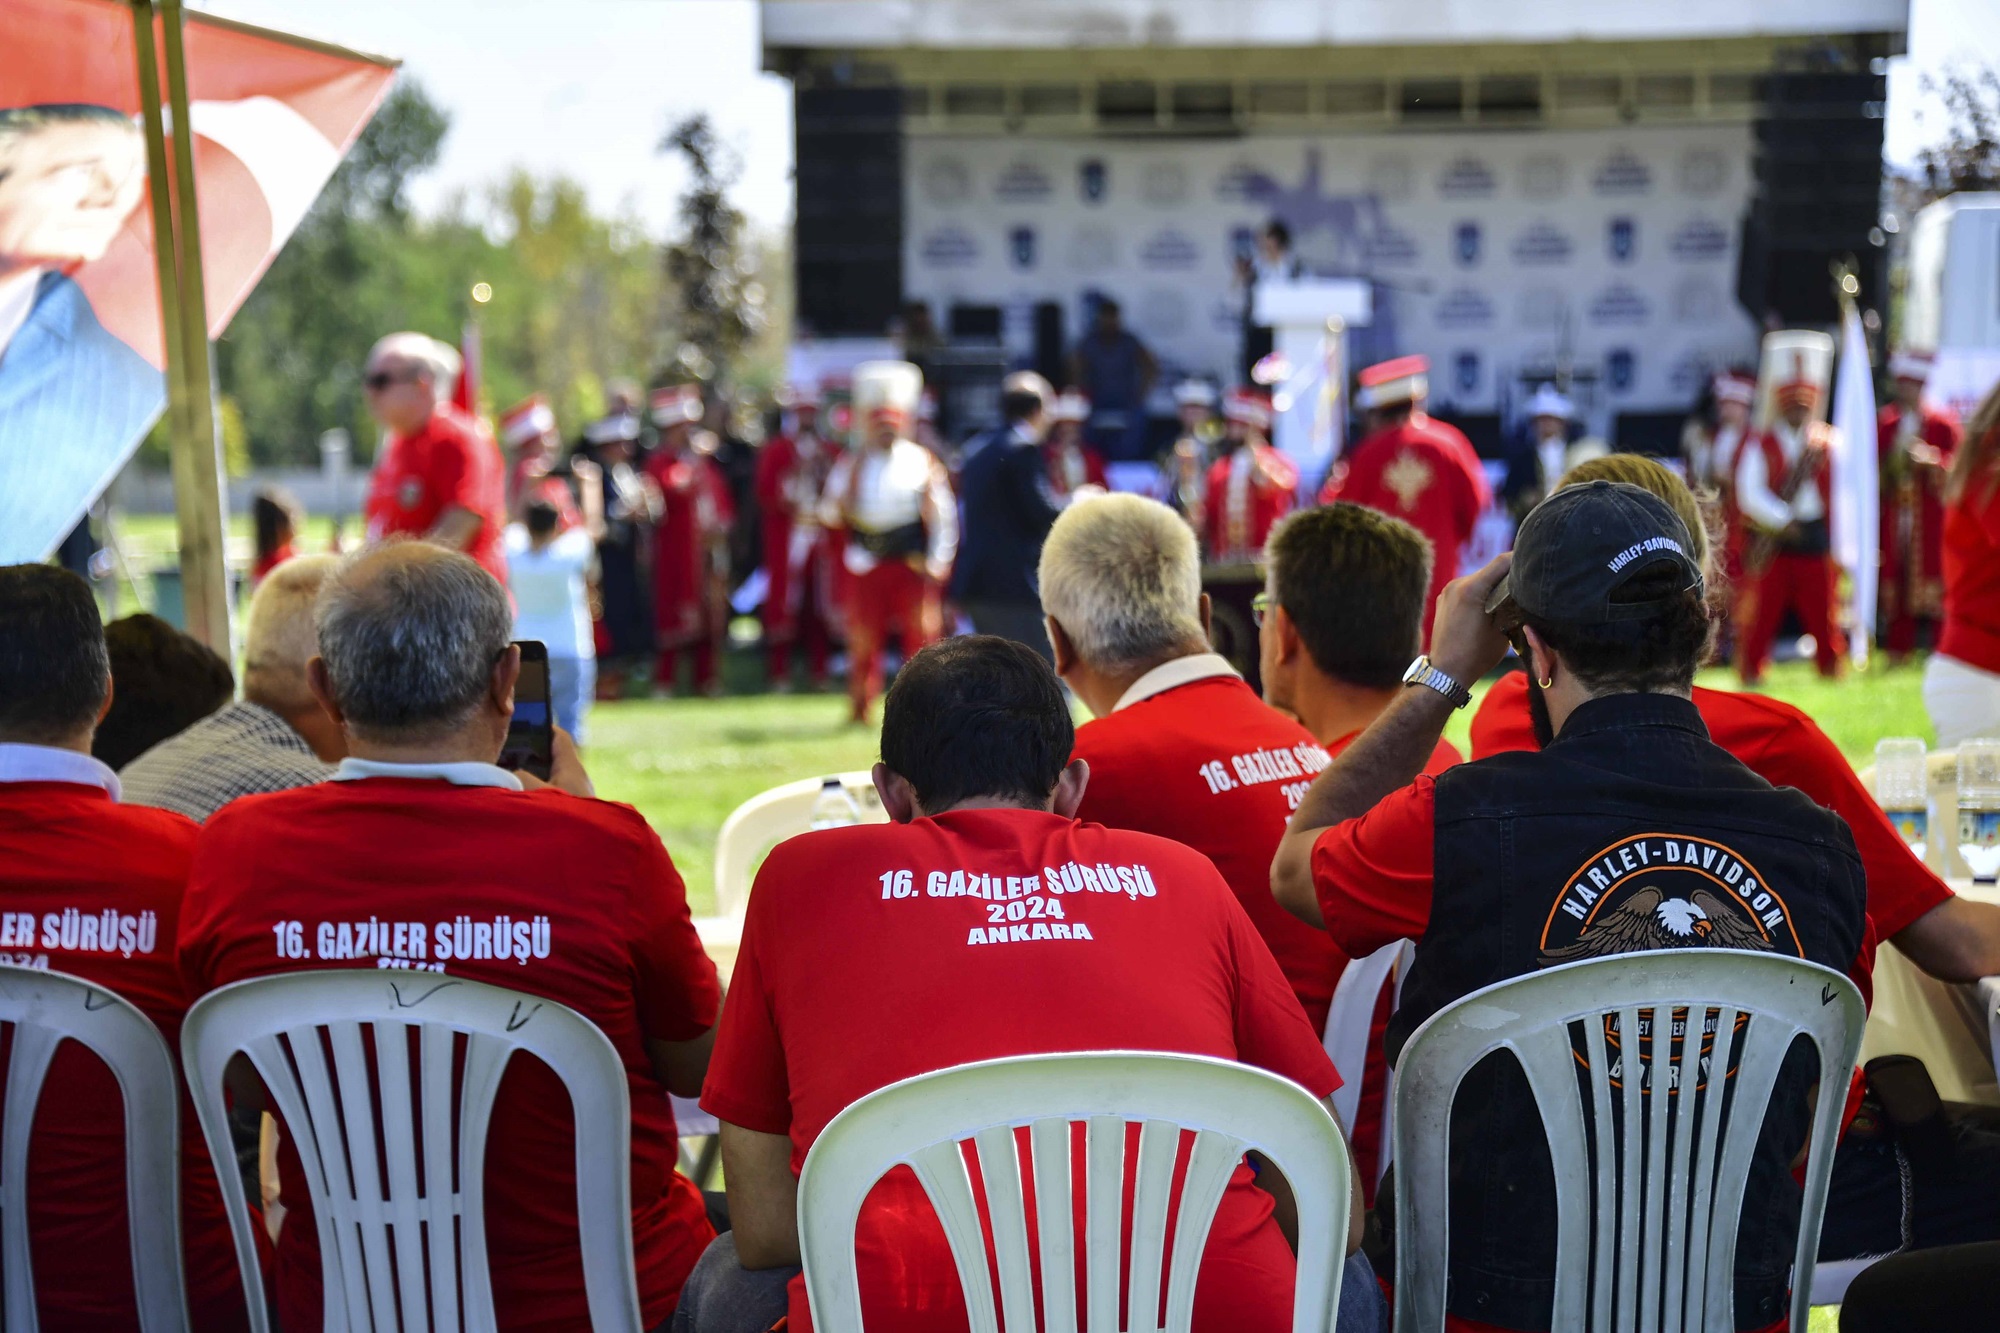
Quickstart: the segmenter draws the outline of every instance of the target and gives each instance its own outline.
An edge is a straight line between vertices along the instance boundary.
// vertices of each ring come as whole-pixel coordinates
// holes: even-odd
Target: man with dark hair
[[[951,599],[965,611],[978,633],[997,635],[1048,653],[1035,584],[1035,569],[1044,538],[1066,502],[1052,486],[1042,450],[1055,395],[1044,378],[1033,372],[1015,372],[1001,382],[1002,426],[970,445],[958,486],[964,513],[961,543],[949,586]]]
[[[1139,338],[1123,325],[1121,305],[1109,296],[1099,296],[1089,331],[1074,346],[1069,364],[1071,384],[1082,391],[1092,402],[1093,413],[1088,432],[1089,439],[1109,463],[1140,461],[1146,456],[1146,399],[1158,374],[1157,361]]]
[[[1387,1042],[1392,1061],[1423,1020],[1474,989],[1565,962],[1659,948],[1737,948],[1788,955],[1850,972],[1866,992],[1872,956],[1862,869],[1845,823],[1796,791],[1774,788],[1710,740],[1689,694],[1709,629],[1692,538],[1666,501],[1630,483],[1595,482],[1562,490],[1528,516],[1513,553],[1450,585],[1440,601],[1430,656],[1412,662],[1403,691],[1307,792],[1271,867],[1274,896],[1356,957],[1403,938],[1417,943]],[[1450,1309],[1464,1328],[1548,1329],[1556,1242],[1554,1177],[1534,1101],[1517,1064],[1495,1061],[1477,1068],[1461,1086],[1452,1118]],[[1804,1143],[1811,1065],[1787,1065],[1751,1166],[1736,1259],[1737,1327],[1762,1330],[1785,1316],[1800,1199],[1789,1165]],[[1511,753],[1419,776],[1450,714],[1506,652],[1510,634],[1546,693],[1557,739],[1541,752]],[[1837,1096],[1847,1071],[1831,1071],[1817,1095]]]
[[[1429,542],[1409,524],[1360,505],[1338,502],[1289,515],[1273,532],[1265,549],[1266,590],[1252,603],[1260,624],[1260,674],[1266,702],[1295,716],[1331,754],[1338,754],[1401,692],[1403,672],[1420,647],[1421,626],[1431,575],[1432,554]],[[1432,773],[1461,760],[1457,748],[1441,738],[1425,770]]]
[[[229,664],[205,645],[155,615],[140,613],[111,622],[104,630],[115,688],[111,707],[98,723],[91,754],[115,770],[120,770],[157,745],[207,718],[232,700],[235,682]]]
[[[93,730],[112,700],[111,668],[97,606],[88,585],[68,571],[45,565],[0,566],[0,916],[0,962],[76,975],[122,996],[151,1018],[174,1052],[188,1001],[174,966],[174,945],[198,826],[177,813],[118,804],[121,784],[110,768],[90,755]],[[45,1327],[97,1331],[132,1329],[136,1323],[125,1206],[124,1098],[106,1066],[71,1041],[56,1052],[42,1095],[41,1129],[27,1151],[27,1224],[35,1290]],[[229,1330],[246,1327],[231,1234],[200,1129],[189,1115],[182,1124],[182,1238],[193,1327]]]
[[[1186,1052],[1238,1060],[1282,1073],[1323,1098],[1340,1082],[1247,917],[1207,859],[1175,842],[1077,821],[1090,769],[1072,758],[1068,703],[1045,661],[1020,644],[972,635],[928,647],[905,664],[887,696],[875,784],[894,823],[811,832],[779,845],[757,876],[703,1103],[719,1120],[734,1231],[715,1242],[691,1281],[679,1328],[760,1331],[787,1315],[794,1333],[812,1328],[797,1258],[796,1174],[815,1138],[844,1107],[889,1083],[966,1062],[1052,1052],[1111,1049]],[[856,1245],[865,1322],[878,1333],[965,1326],[957,1267],[918,1184],[901,1171],[879,1184],[860,1214]],[[1294,1259],[1258,1183],[1279,1189],[1275,1172],[1238,1170],[1221,1201],[1195,1295],[1195,1330],[1290,1329]],[[1364,1259],[1354,1258],[1344,1284],[1342,1330],[1381,1327],[1382,1305]]]
[[[521,665],[506,590],[468,556],[411,540],[363,550],[330,575],[315,606],[319,651],[307,670],[313,694],[345,734],[347,753],[331,782],[236,800],[205,824],[191,873],[178,963],[191,996],[252,977],[334,966],[430,972],[507,987],[570,1005],[602,1030],[625,1064],[630,1110],[631,1227],[642,1317],[654,1329],[674,1312],[681,1284],[713,1233],[699,1190],[675,1169],[679,1141],[668,1095],[698,1092],[719,997],[715,971],[692,927],[682,883],[658,838],[634,809],[594,799],[567,733],[558,732],[552,786],[498,767]],[[489,1127],[486,1226],[496,1304],[514,1327],[577,1328],[589,1322],[576,1248],[576,1154],[566,1092],[545,1065],[516,1060],[505,1071]],[[318,1237],[293,1136],[286,1134],[278,1165],[289,1218],[278,1239],[277,1306],[284,1327],[316,1327],[321,1307]]]

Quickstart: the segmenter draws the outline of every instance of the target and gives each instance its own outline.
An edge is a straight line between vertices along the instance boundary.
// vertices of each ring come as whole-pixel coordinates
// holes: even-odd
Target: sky
[[[705,109],[742,161],[735,199],[758,226],[774,231],[787,225],[791,210],[792,129],[790,84],[760,71],[756,0],[338,0],[193,0],[197,8],[394,57],[454,116],[441,161],[412,191],[419,208],[434,209],[459,191],[477,193],[519,164],[538,174],[564,173],[581,181],[600,212],[630,214],[656,233],[669,232],[684,172],[654,149],[673,119]],[[2000,4],[1992,0],[1912,0],[1908,56],[1892,61],[1885,156],[1903,166],[1944,130],[1935,100],[1922,92],[1922,79],[1957,64],[2000,68]]]

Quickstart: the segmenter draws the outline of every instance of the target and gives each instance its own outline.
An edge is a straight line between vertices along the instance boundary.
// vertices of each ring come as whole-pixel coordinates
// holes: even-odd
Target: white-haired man
[[[412,535],[466,553],[504,585],[508,574],[501,542],[504,528],[504,478],[501,457],[483,423],[452,406],[449,397],[463,365],[457,351],[422,333],[399,332],[379,339],[368,356],[363,383],[370,413],[389,433],[373,473],[365,509],[370,540]]]
[[[498,767],[521,667],[507,594],[464,555],[413,541],[362,550],[330,575],[314,608],[320,651],[308,666],[313,693],[345,734],[350,753],[331,782],[238,800],[207,823],[196,846],[178,937],[178,967],[189,998],[246,978],[329,967],[433,973],[508,987],[571,1006],[599,1027],[617,1050],[628,1080],[631,1224],[640,1308],[649,1329],[671,1316],[684,1278],[714,1234],[698,1190],[675,1170],[678,1139],[668,1091],[694,1096],[701,1087],[720,998],[715,971],[692,927],[682,883],[658,837],[634,809],[595,799],[566,734],[558,731],[553,787]],[[502,1078],[489,1129],[486,1236],[496,1304],[510,1328],[569,1329],[589,1326],[578,1256],[574,1135],[566,1092],[545,1065],[516,1060]],[[281,1196],[292,1213],[278,1238],[277,1306],[284,1327],[317,1327],[321,1301],[318,1237],[294,1146],[279,1151]]]
[[[1096,718],[1077,731],[1074,757],[1088,762],[1091,777],[1078,816],[1086,821],[1163,836],[1192,847],[1213,861],[1274,953],[1317,1031],[1323,1026],[1339,965],[1323,934],[1290,918],[1269,893],[1269,865],[1299,797],[1328,759],[1306,728],[1267,705],[1207,642],[1209,599],[1200,589],[1200,556],[1189,526],[1167,506],[1135,495],[1114,494],[1079,501],[1057,518],[1042,548],[1038,584],[1058,673]]]
[[[297,556],[276,567],[259,587],[248,612],[241,699],[143,753],[121,772],[122,802],[174,810],[201,823],[237,797],[292,788],[326,780],[347,750],[341,731],[317,704],[307,682],[307,665],[318,651],[312,611],[318,592],[339,558],[329,555]]]
[[[899,625],[905,660],[942,635],[940,589],[950,572],[958,546],[957,514],[948,474],[933,453],[909,437],[922,389],[922,372],[908,362],[873,361],[855,367],[851,398],[862,448],[841,458],[827,484],[834,519],[847,533],[843,561],[850,576],[846,608],[849,657],[849,690],[854,721],[866,721],[873,698],[880,691],[882,650],[890,627]]]

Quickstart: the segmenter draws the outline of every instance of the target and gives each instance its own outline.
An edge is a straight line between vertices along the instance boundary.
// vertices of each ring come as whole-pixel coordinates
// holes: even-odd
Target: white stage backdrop
[[[1465,412],[1508,411],[1519,397],[1521,373],[1571,365],[1596,429],[1618,411],[1668,411],[1688,406],[1708,369],[1756,356],[1756,329],[1734,299],[1739,220],[1751,189],[1747,125],[1548,132],[1261,137],[1169,142],[922,137],[906,140],[905,286],[909,297],[932,301],[941,319],[953,301],[1002,305],[1009,347],[1028,352],[1034,302],[1061,300],[1072,339],[1090,291],[1119,299],[1129,325],[1174,369],[1230,377],[1237,356],[1240,298],[1232,289],[1233,260],[1269,216],[1287,220],[1303,260],[1320,273],[1362,275],[1378,283],[1376,324],[1358,339],[1358,358],[1419,351],[1432,357],[1434,397]]]

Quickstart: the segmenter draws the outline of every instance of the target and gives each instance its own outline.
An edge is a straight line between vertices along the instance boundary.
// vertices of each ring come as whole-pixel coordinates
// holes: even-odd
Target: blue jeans
[[[588,713],[594,698],[596,663],[594,658],[561,658],[552,656],[548,663],[551,702],[555,724],[569,733],[579,745],[584,743]]]
[[[740,1267],[732,1233],[724,1233],[710,1244],[684,1285],[670,1333],[764,1333],[788,1312],[787,1283],[800,1271],[797,1267],[752,1271]],[[1389,1307],[1366,1255],[1358,1250],[1346,1260],[1335,1328],[1337,1333],[1388,1333]]]

